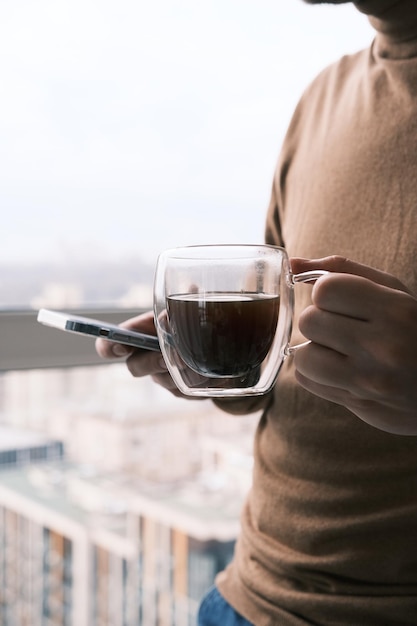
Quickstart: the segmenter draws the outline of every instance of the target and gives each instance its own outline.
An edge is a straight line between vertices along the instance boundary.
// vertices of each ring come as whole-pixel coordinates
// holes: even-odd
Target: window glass
[[[2,223],[0,306],[76,305],[103,302],[137,302],[142,285],[151,283],[156,255],[165,247],[206,242],[260,242],[263,238],[263,225],[275,162],[291,112],[304,87],[317,71],[341,54],[359,49],[369,42],[371,34],[367,19],[349,5],[340,7],[307,6],[299,0],[283,4],[274,0],[216,0],[202,3],[191,0],[138,0],[75,0],[71,2],[17,0],[0,4],[0,77],[2,88],[0,103],[0,200]]]
[[[351,7],[308,6],[299,0],[150,0],[16,0],[0,3],[0,215],[2,221],[0,255],[0,556],[0,624],[123,626],[194,625],[200,599],[218,572],[230,561],[238,532],[240,511],[251,482],[253,437],[259,415],[228,417],[211,403],[178,399],[147,378],[133,379],[123,363],[77,367],[82,362],[78,349],[65,351],[65,367],[51,367],[54,342],[39,341],[39,327],[30,308],[100,308],[137,310],[151,307],[153,270],[158,253],[168,247],[200,243],[262,243],[265,217],[276,159],[293,110],[305,86],[323,66],[368,44],[372,36],[368,21]]]

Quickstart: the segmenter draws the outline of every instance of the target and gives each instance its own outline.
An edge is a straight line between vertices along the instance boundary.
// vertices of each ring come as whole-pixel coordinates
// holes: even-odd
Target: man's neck
[[[376,51],[381,56],[391,58],[405,58],[417,56],[417,0],[357,0],[354,4],[358,10],[367,15],[371,24],[377,32],[376,45]]]

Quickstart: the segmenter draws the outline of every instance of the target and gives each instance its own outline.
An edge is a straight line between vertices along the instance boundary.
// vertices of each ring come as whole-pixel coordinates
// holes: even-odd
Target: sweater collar
[[[404,59],[417,56],[417,4],[416,0],[357,0],[354,4],[358,10],[367,15],[372,26],[377,32],[374,49],[378,56],[394,59]]]

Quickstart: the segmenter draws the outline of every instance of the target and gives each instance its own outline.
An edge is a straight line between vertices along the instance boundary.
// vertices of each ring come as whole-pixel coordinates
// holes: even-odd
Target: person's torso
[[[262,417],[256,437],[254,483],[242,520],[243,530],[233,567],[246,592],[245,614],[259,626],[290,626],[311,623],[327,626],[369,626],[417,623],[417,552],[414,545],[417,528],[417,438],[396,436],[372,428],[341,407],[322,400],[301,389],[294,381],[292,363],[288,360],[278,376],[272,408]],[[417,59],[405,63],[375,61],[369,51],[345,59],[325,72],[308,90],[296,112],[287,137],[275,181],[278,207],[270,209],[279,211],[282,238],[289,255],[315,259],[335,253],[392,273],[417,294]],[[297,314],[309,303],[309,288],[297,286],[294,344],[301,339],[297,331]],[[233,597],[232,573],[224,583],[225,592]]]

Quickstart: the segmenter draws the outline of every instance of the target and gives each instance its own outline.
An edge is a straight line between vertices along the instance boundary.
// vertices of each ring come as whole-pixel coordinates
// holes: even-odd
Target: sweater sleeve
[[[284,243],[282,233],[278,198],[279,192],[277,182],[278,175],[276,176],[273,181],[271,197],[267,213],[265,232],[265,242],[270,245],[280,246],[284,247]]]

